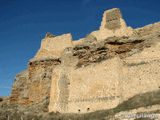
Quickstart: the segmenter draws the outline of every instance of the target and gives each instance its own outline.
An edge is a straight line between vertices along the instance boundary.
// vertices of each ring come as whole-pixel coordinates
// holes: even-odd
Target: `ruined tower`
[[[127,26],[123,18],[122,19],[122,15],[119,8],[114,8],[109,10],[108,10],[104,12],[100,28],[98,31],[95,31],[91,33],[92,35],[96,36],[98,40],[103,40],[107,38],[107,37],[120,36],[129,36],[133,34],[134,32],[134,31],[131,27],[127,27]]]

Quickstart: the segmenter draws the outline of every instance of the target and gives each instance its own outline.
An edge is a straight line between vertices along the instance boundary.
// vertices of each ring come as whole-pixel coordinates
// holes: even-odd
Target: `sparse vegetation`
[[[110,118],[114,118],[114,115],[122,111],[128,111],[134,109],[136,109],[142,107],[146,107],[154,105],[160,105],[160,90],[157,91],[149,92],[143,94],[135,95],[135,96],[120,104],[115,108],[106,110],[101,110],[89,113],[83,114],[63,114],[57,113],[51,112],[53,113],[47,113],[47,112],[40,109],[35,109],[36,106],[24,109],[20,109],[24,107],[23,106],[15,105],[6,106],[5,108],[1,108],[0,111],[0,120],[7,120],[9,116],[9,120],[106,120]],[[135,119],[138,120],[151,120],[148,118],[142,119],[142,118],[140,119]],[[151,112],[154,113],[160,113],[160,109],[156,111]],[[37,111],[38,110],[40,111]]]

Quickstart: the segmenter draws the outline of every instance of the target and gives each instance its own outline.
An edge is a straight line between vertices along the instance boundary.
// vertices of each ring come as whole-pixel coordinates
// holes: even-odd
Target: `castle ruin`
[[[156,23],[142,28],[133,29],[127,26],[118,7],[104,12],[101,24],[100,29],[92,32],[84,38],[74,42],[70,33],[59,36],[48,35],[42,40],[40,48],[34,58],[29,61],[27,70],[17,75],[15,79],[15,83],[13,84],[12,93],[10,97],[10,104],[18,103],[26,105],[26,106],[34,104],[38,101],[42,101],[48,97],[50,98],[48,109],[49,107],[49,112],[72,113],[83,113],[92,112],[98,110],[113,108],[119,104],[135,95],[151,91],[158,90],[160,85],[160,75],[158,74],[160,70],[160,32],[159,34],[160,27],[160,23]]]

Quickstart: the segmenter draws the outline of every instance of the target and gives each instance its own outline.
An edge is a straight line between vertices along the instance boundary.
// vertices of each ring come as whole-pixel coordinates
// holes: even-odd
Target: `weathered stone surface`
[[[115,8],[116,9],[113,9],[106,11],[105,15],[106,14],[105,18],[106,16],[106,22],[104,27],[107,29],[114,30],[119,29],[121,27],[120,18],[122,18],[122,17],[121,13],[119,9]]]
[[[97,39],[98,40],[103,40],[107,38],[107,37],[120,36],[130,36],[134,34],[135,33],[133,29],[131,27],[127,27],[126,23],[125,22],[122,17],[122,15],[119,9],[117,8],[113,8],[113,9],[105,11],[103,15],[103,16],[100,28],[98,31],[93,31],[91,34],[95,36]]]
[[[153,91],[158,90],[160,85],[159,76],[160,52],[160,23],[151,24],[142,28],[133,29],[127,26],[125,22],[122,18],[122,15],[119,9],[115,8],[104,12],[104,13],[100,29],[89,34],[84,38],[72,42],[72,38],[71,34],[66,34],[59,36],[54,36],[48,33],[42,41],[41,47],[33,59],[28,62],[28,69],[16,76],[15,81],[12,88],[12,92],[9,100],[11,104],[22,104],[30,107],[37,106],[37,111],[45,106],[45,112],[48,106],[50,112],[57,112],[66,113],[70,112],[77,113],[85,113],[103,109],[109,109],[114,108],[118,105],[138,94],[142,94]]]
[[[28,72],[28,70],[25,71],[24,71],[20,73],[15,77],[15,81],[13,85],[12,86],[12,92],[10,96],[10,104],[18,103],[27,104],[28,97],[24,95],[27,94],[26,91],[29,91],[25,89],[25,86],[27,86]]]
[[[94,36],[90,34],[88,34],[85,39],[84,42],[87,43],[93,43],[97,42],[97,38]]]
[[[29,61],[28,66],[29,73],[28,78],[28,87],[27,85],[29,101],[31,101],[31,104],[35,103],[46,97],[49,97],[50,95],[51,79],[52,75],[52,71],[56,65],[59,65],[61,61],[60,60],[60,59],[53,57],[48,57],[50,58],[36,59],[35,58]]]
[[[158,51],[159,41],[159,32],[155,30],[155,32],[142,39],[142,37],[137,34],[137,35],[118,37],[110,37],[102,41],[97,42],[91,44],[85,41],[77,45],[73,49],[65,49],[69,51],[68,56],[64,51],[62,58],[63,64],[55,69],[54,69],[52,77],[51,94],[49,109],[49,111],[58,111],[63,113],[69,112],[84,113],[102,109],[107,109],[115,107],[114,105],[117,105],[122,102],[137,94],[157,90],[158,88],[158,83],[160,83],[158,75],[154,75],[154,80],[152,74],[148,74],[142,71],[148,69],[148,71],[155,73],[160,70],[158,66],[155,65],[160,63],[158,62],[152,62],[156,60],[154,58],[153,60],[145,53],[152,55],[151,51],[157,51],[156,54],[157,58],[160,58]],[[62,96],[61,92],[59,92],[64,90],[70,92],[68,97],[68,92],[65,94],[63,94],[63,97],[65,97],[65,101],[60,100]],[[140,76],[136,78],[136,74],[139,75],[144,74],[145,77],[140,81],[138,80]],[[139,56],[143,56],[146,54],[145,61],[137,58]],[[77,64],[74,64],[73,59],[74,57],[78,58]],[[61,82],[63,76],[67,76],[67,80],[63,79],[63,82]],[[132,89],[132,85],[135,85],[139,89]],[[131,79],[131,84],[128,83],[126,79]],[[131,62],[126,60],[131,57]],[[63,66],[65,62],[68,67]],[[103,90],[103,85],[111,85],[109,86],[105,86]],[[63,83],[63,88],[62,86],[58,83]],[[115,60],[115,57],[118,57],[118,60]],[[152,79],[152,83],[148,82]],[[105,95],[104,91],[106,92],[107,98]],[[132,56],[137,56],[137,57],[132,58]],[[114,79],[115,75],[118,78]],[[126,92],[125,91],[126,89],[130,89]],[[137,59],[136,63],[133,61]],[[108,101],[109,105],[105,102]],[[155,50],[149,50],[153,48]],[[134,65],[137,68],[133,68]],[[108,81],[110,83],[104,83]],[[101,93],[97,93],[98,90]],[[110,72],[113,70],[115,72]],[[96,87],[99,85],[101,87]],[[157,47],[154,46],[157,45]],[[67,95],[67,97],[64,96]]]
[[[42,100],[43,98],[51,96],[50,95],[50,90],[52,70],[56,65],[60,64],[60,59],[53,57],[49,57],[47,58],[35,59],[35,58],[30,60],[28,64],[28,70],[25,71],[19,74],[15,77],[15,82],[12,87],[12,92],[10,98],[10,104],[13,104],[18,103],[26,105],[30,105]]]
[[[52,37],[56,37],[56,36],[50,33],[47,33],[46,36],[47,37],[51,38]]]
[[[41,47],[35,56],[35,58],[52,57],[50,56],[55,57],[60,57],[61,55],[61,54],[66,47],[72,47],[73,45],[72,40],[72,36],[69,32],[68,34],[64,34],[60,36],[50,37],[45,37],[41,42]]]
[[[143,38],[138,34],[130,36],[116,37],[110,37],[101,41],[91,44],[85,41],[75,46],[69,56],[65,56],[62,63],[66,63],[70,66],[66,68],[64,65],[58,67],[53,71],[53,75],[51,89],[51,96],[50,100],[49,111],[58,111],[64,113],[69,112],[82,113],[91,112],[96,110],[114,108],[115,106],[137,94],[143,93],[151,91],[158,90],[159,88],[157,83],[160,83],[159,78],[160,76],[155,74],[160,70],[158,66],[159,61],[156,62],[152,53],[149,52],[153,51],[157,51],[155,55],[158,60],[160,58],[159,53],[159,34],[158,30],[153,33],[144,38]],[[65,91],[69,91],[69,97],[67,92],[66,94],[62,94],[64,98],[67,94],[65,101],[61,101],[61,97],[60,91],[66,89]],[[61,87],[59,83],[63,77],[63,76],[67,76],[67,80],[63,83],[69,83],[62,87]],[[74,57],[78,58],[78,63],[75,65],[72,60]],[[148,70],[149,72],[153,72],[153,74],[148,74],[143,70]],[[146,55],[144,60],[137,56],[143,56]],[[150,58],[147,53],[149,53],[152,57]],[[146,76],[141,79],[141,75]],[[132,81],[131,84],[129,82],[128,84],[128,80]],[[131,56],[131,60],[127,61]],[[125,92],[126,88],[129,91]],[[153,48],[155,50],[149,50]],[[65,109],[63,108],[65,103]],[[136,63],[133,61],[137,60]],[[117,57],[119,59],[114,59]]]

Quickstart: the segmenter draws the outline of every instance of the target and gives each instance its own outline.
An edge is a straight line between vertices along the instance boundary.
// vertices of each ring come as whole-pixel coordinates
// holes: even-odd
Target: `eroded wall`
[[[28,65],[28,69],[29,73],[27,82],[26,86],[28,91],[27,97],[28,97],[29,104],[33,104],[44,99],[45,99],[50,96],[51,81],[52,75],[52,71],[56,65],[60,64],[60,62],[58,58],[47,58],[49,59],[44,59],[34,60],[36,59],[30,60],[30,61]]]
[[[159,75],[160,69],[160,44],[159,42],[155,44],[148,48],[145,48],[143,51],[126,58],[127,59],[123,59],[123,66],[124,66],[122,71],[123,75],[123,81],[122,85],[123,85],[122,89],[123,93],[123,100],[125,100],[137,94],[143,93],[160,89],[160,73]]]
[[[121,15],[120,9],[116,8],[114,8],[109,10],[108,10],[104,12],[101,24],[100,29],[96,31],[93,31],[91,34],[95,36],[98,40],[103,40],[107,38],[107,37],[120,36],[129,36],[133,34],[134,34],[134,30],[130,27],[127,27],[127,26],[123,18],[122,17],[122,13]]]
[[[56,111],[64,113],[68,112],[79,113],[83,113],[112,108],[124,101],[137,94],[144,93],[150,91],[156,90],[160,88],[159,74],[159,64],[160,47],[159,42],[153,43],[159,39],[160,35],[158,32],[160,27],[160,23],[158,23],[134,30],[126,25],[125,21],[122,18],[121,12],[116,8],[104,12],[100,30],[96,31],[77,41],[72,42],[72,38],[71,34],[65,34],[60,36],[48,35],[48,33],[42,41],[41,47],[33,59],[28,63],[28,70],[17,75],[15,79],[15,83],[13,84],[12,93],[10,97],[10,103],[14,104],[17,103],[21,103],[25,105],[30,105],[40,101],[46,97],[51,95],[49,109],[49,111]],[[74,54],[71,49],[73,46]]]
[[[111,108],[112,108],[119,104],[121,97],[121,92],[119,92],[120,86],[120,81],[119,79],[121,78],[119,72],[120,67],[121,67],[119,63],[120,58],[114,58],[105,61],[101,63],[94,64],[84,68],[83,67],[76,70],[75,66],[63,67],[58,67],[58,68],[54,70],[52,80],[51,96],[49,108],[49,111],[58,111],[64,113],[68,112],[75,113],[81,113],[90,112],[102,109]]]
[[[70,54],[65,56],[64,63],[58,67],[53,71],[52,84],[50,104],[49,107],[49,111],[59,112],[64,113],[81,113],[92,112],[98,110],[114,108],[119,104],[135,95],[151,91],[159,90],[160,86],[160,44],[157,40],[157,44],[145,48],[141,51],[136,53],[131,56],[124,58],[114,57],[101,62],[78,68],[75,67],[76,59]],[[62,59],[63,61],[63,56]]]
[[[35,56],[35,58],[41,58],[53,56],[54,57],[60,57],[61,55],[61,54],[66,47],[71,47],[73,46],[72,41],[72,36],[69,32],[68,34],[64,34],[59,36],[51,37],[45,37],[41,42],[41,47]]]

